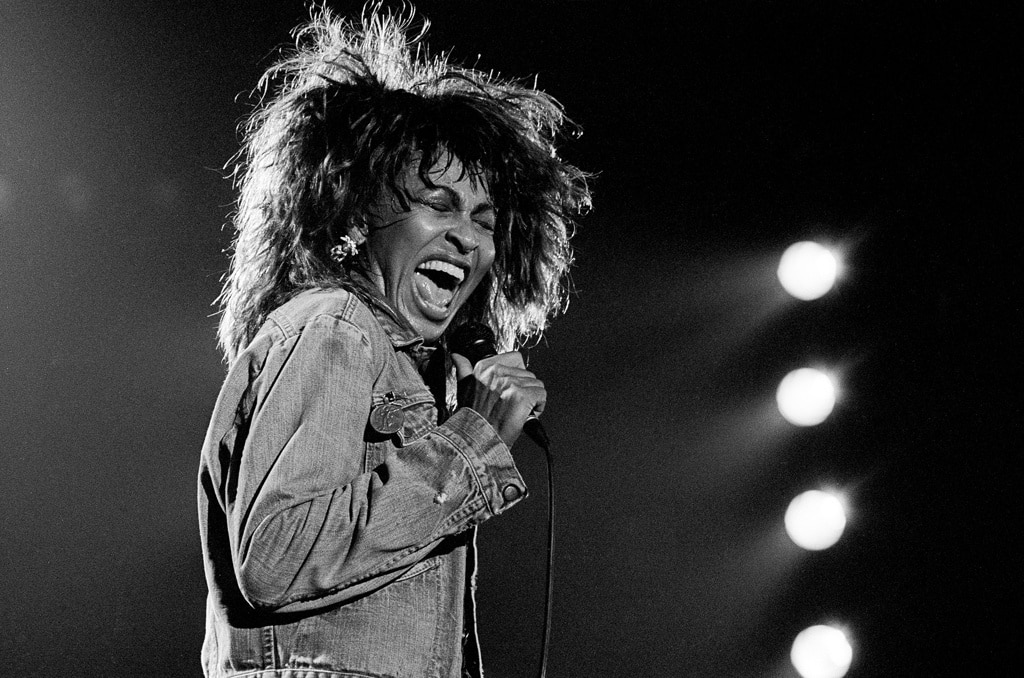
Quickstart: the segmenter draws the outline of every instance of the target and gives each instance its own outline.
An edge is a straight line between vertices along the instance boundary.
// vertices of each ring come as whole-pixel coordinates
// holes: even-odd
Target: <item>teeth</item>
[[[457,284],[461,284],[465,276],[463,269],[450,263],[439,260],[429,260],[417,267],[417,270],[433,270],[440,271],[449,275],[456,279]]]

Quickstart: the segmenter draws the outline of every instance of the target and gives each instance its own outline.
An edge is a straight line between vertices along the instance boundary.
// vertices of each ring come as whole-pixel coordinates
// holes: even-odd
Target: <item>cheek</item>
[[[408,252],[408,247],[404,241],[394,233],[379,233],[368,243],[367,255],[373,268],[382,275],[388,278],[401,275],[404,265],[409,257]]]
[[[493,245],[486,250],[481,252],[479,260],[479,266],[476,278],[476,284],[478,284],[485,279],[490,273],[494,263],[495,255]]]
[[[480,262],[481,268],[485,273],[490,271],[496,258],[496,248],[493,239],[489,241],[485,241],[481,246]]]
[[[369,260],[379,265],[384,263],[385,255],[389,249],[389,245],[387,236],[379,233],[375,233],[366,241],[366,253]]]

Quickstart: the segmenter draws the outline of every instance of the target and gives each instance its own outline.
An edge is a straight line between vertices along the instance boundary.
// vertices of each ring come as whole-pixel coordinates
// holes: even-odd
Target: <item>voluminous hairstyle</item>
[[[430,23],[423,19],[413,31],[413,11],[395,15],[372,7],[357,22],[341,20],[326,9],[315,10],[311,22],[296,29],[296,49],[270,68],[260,80],[261,101],[245,123],[243,145],[234,160],[234,175],[239,189],[232,256],[221,296],[220,344],[229,362],[250,342],[270,312],[302,290],[315,287],[350,286],[347,269],[330,258],[330,248],[356,224],[372,224],[373,207],[383,199],[403,200],[405,175],[414,162],[426,184],[430,168],[456,158],[474,181],[484,179],[496,209],[495,261],[489,273],[453,321],[453,327],[469,320],[484,322],[495,331],[499,350],[509,350],[540,334],[567,302],[567,276],[573,253],[569,242],[575,217],[591,205],[586,174],[560,159],[554,145],[569,124],[558,101],[533,87],[448,63],[447,56],[430,57],[421,41]]]

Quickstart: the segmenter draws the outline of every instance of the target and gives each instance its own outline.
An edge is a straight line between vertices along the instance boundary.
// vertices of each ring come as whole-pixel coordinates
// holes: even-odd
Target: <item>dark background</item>
[[[430,44],[480,68],[539,80],[585,131],[563,154],[595,173],[595,209],[579,229],[573,304],[529,358],[551,392],[545,423],[555,443],[557,506],[556,594],[549,676],[795,677],[787,656],[793,636],[811,623],[834,622],[846,627],[855,649],[851,677],[992,675],[1020,661],[1019,502],[1021,178],[1019,6],[948,2],[418,2],[434,23]],[[251,107],[248,91],[307,12],[303,2],[3,2],[0,21],[0,675],[198,676],[205,593],[194,504],[198,451],[224,371],[215,344],[215,310],[233,192],[222,168],[237,147],[236,125]],[[545,488],[542,456],[524,440],[516,448],[533,499],[482,529],[481,627],[489,678],[533,675],[542,625]],[[847,274],[835,291],[813,303],[788,299],[773,277],[778,257],[789,243],[811,237],[844,250]],[[839,488],[851,503],[848,531],[834,548],[810,554],[789,543],[781,517],[795,493],[818,487]],[[821,364],[842,374],[842,397],[831,418],[815,428],[792,428],[774,410],[774,388],[788,369]]]

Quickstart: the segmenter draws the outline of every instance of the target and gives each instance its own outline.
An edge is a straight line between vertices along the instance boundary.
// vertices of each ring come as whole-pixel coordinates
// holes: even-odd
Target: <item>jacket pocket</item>
[[[435,557],[424,559],[417,563],[405,573],[393,581],[399,582],[414,578],[426,572],[437,568],[441,562],[440,558]]]
[[[387,456],[399,448],[422,437],[437,426],[437,413],[432,394],[424,389],[410,392],[384,391],[373,393],[369,416],[366,426],[364,461],[364,472],[370,471],[382,463]]]
[[[421,437],[437,426],[437,411],[432,394],[428,390],[410,392],[399,392],[391,391],[373,394],[370,415],[369,428],[384,437],[395,437],[400,447]]]

